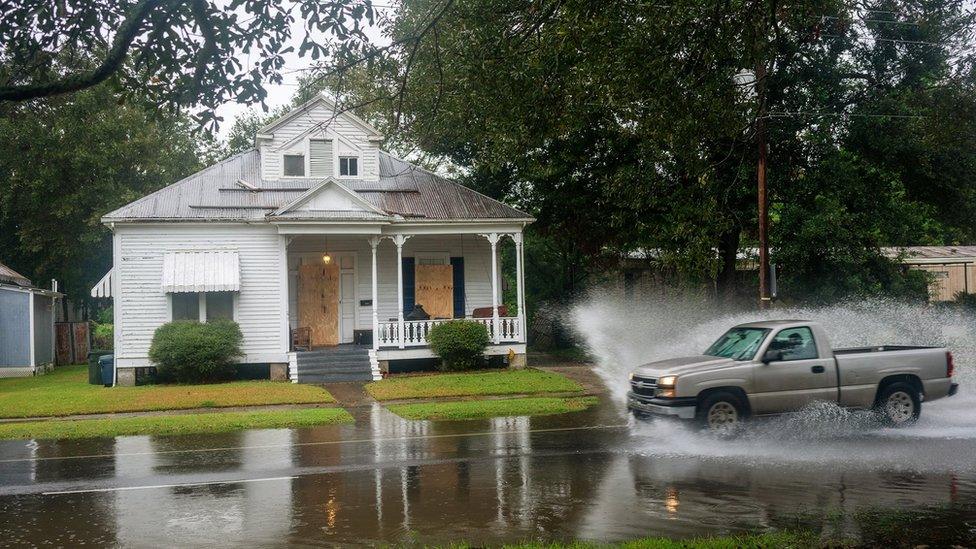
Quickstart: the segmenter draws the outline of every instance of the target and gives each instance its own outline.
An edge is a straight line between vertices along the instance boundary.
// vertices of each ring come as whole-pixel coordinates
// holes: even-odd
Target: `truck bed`
[[[878,346],[873,346],[848,348],[834,349],[834,355],[843,355],[865,353],[872,353],[929,349],[939,349],[939,347],[927,346],[893,345],[882,345]]]

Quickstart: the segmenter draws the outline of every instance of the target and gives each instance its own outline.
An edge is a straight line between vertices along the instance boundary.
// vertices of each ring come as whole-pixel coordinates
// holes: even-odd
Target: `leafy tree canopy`
[[[195,125],[186,117],[157,112],[143,101],[120,103],[121,94],[107,83],[74,94],[12,105],[0,112],[0,248],[3,252],[1,260],[41,284],[52,277],[61,281],[61,288],[77,303],[87,301],[90,287],[112,266],[111,231],[100,223],[101,216],[200,169],[218,156],[215,144],[194,132]]]
[[[395,53],[391,62],[359,68],[376,75],[366,84],[331,82],[355,104],[369,104],[403,140],[464,169],[473,185],[494,196],[509,199],[538,217],[537,233],[579,249],[595,267],[600,256],[636,249],[654,250],[658,262],[685,278],[733,280],[737,251],[756,246],[756,120],[766,121],[770,149],[768,178],[773,212],[772,247],[784,288],[800,298],[920,288],[881,254],[880,246],[975,241],[976,137],[972,11],[961,0],[849,2],[830,0],[642,3],[577,0],[486,0],[471,3],[450,3],[425,40]],[[419,0],[401,5],[383,24],[393,43],[428,27],[428,15],[446,5],[439,0]],[[735,76],[759,67],[766,75],[755,85]]]
[[[266,82],[281,83],[285,55],[294,52],[317,60],[327,56],[340,63],[354,63],[384,51],[369,42],[364,29],[376,16],[370,0],[228,0],[224,2],[205,0],[17,0],[0,2],[0,102],[27,100],[72,92],[93,86],[117,75],[127,95],[144,97],[161,107],[200,106],[195,115],[199,123],[216,124],[215,108],[228,101],[264,104]],[[102,52],[94,62],[89,62],[90,52]]]

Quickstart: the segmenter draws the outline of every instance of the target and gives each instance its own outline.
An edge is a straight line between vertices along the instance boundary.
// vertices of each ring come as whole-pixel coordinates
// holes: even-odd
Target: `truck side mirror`
[[[761,361],[765,364],[769,364],[770,362],[781,361],[783,360],[783,352],[780,350],[767,350],[764,354]]]

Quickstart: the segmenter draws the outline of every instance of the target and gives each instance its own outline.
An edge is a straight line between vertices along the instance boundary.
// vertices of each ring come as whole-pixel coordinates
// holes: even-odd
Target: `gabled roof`
[[[326,95],[326,92],[320,92],[310,100],[293,109],[268,125],[257,131],[258,135],[262,135],[273,134],[277,129],[298,116],[319,105],[324,105],[335,113],[338,109],[336,103]],[[349,110],[341,111],[342,116],[360,126],[369,135],[371,139],[382,139],[380,132],[370,124],[361,118],[357,116]]]
[[[15,271],[2,263],[0,263],[0,283],[7,283],[27,288],[28,287],[32,287],[31,281],[26,277]]]
[[[314,186],[291,202],[283,206],[269,215],[275,217],[281,217],[290,214],[300,214],[308,212],[330,212],[347,213],[351,215],[376,214],[383,217],[387,216],[384,212],[349,189],[331,177]],[[359,208],[331,209],[322,209],[316,210],[301,207],[330,189],[334,189],[349,200]]]
[[[325,183],[321,178],[263,180],[259,150],[253,149],[227,159],[103,216],[103,222],[146,221],[251,221],[266,220],[278,210],[294,202],[315,187]],[[496,200],[381,151],[378,156],[379,177],[375,179],[334,179],[343,187],[374,207],[379,213],[360,214],[358,218],[384,216],[399,216],[408,220],[465,221],[477,220],[532,221],[531,216]],[[323,212],[317,218],[315,212],[306,212],[304,218],[339,219],[335,213]]]

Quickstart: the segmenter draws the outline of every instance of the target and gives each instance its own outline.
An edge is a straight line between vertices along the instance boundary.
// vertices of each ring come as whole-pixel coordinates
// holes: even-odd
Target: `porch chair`
[[[310,351],[312,350],[310,338],[310,327],[300,327],[291,330],[291,345],[293,351]]]

